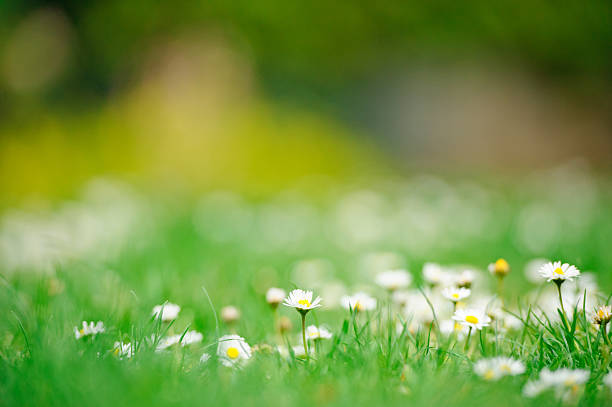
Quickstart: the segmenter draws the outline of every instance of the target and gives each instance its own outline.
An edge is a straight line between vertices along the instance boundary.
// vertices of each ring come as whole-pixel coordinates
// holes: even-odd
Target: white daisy
[[[345,296],[341,298],[341,303],[344,308],[350,310],[354,310],[355,312],[370,311],[374,310],[377,305],[377,300],[369,295],[363,292],[359,292],[351,296]]]
[[[132,343],[130,342],[126,343],[122,342],[115,342],[113,348],[113,353],[120,358],[126,357],[127,358],[131,358],[133,355],[133,350]]]
[[[271,287],[266,293],[266,300],[268,304],[275,308],[276,307],[282,302],[286,294],[284,290],[280,288]]]
[[[447,319],[440,321],[439,325],[440,331],[443,335],[448,336],[452,334],[456,334],[458,340],[463,340],[467,336],[468,332],[468,327],[461,324],[456,321]]]
[[[446,298],[455,303],[470,296],[472,290],[465,288],[447,287],[442,290],[441,294]]]
[[[304,348],[301,346],[292,346],[291,349],[293,353],[296,358],[304,358],[306,354]],[[290,356],[289,348],[285,346],[277,346],[276,350],[277,350],[281,357],[285,358],[289,358]],[[312,353],[312,348],[308,351]]]
[[[496,358],[484,359],[479,360],[474,366],[474,372],[486,380],[497,380],[504,376],[509,375],[513,376],[521,374],[525,372],[525,365],[520,361],[515,359],[504,357],[494,357]]]
[[[452,318],[453,320],[457,321],[463,325],[479,330],[480,330],[484,327],[488,326],[492,319],[483,312],[483,311],[475,309],[457,309]]]
[[[455,285],[458,287],[463,288],[467,288],[469,289],[474,281],[475,277],[475,275],[474,271],[467,269],[461,272],[457,275],[455,277]]]
[[[176,344],[178,344],[180,337],[180,335],[172,335],[170,336],[161,338],[155,350],[158,352],[162,351]]]
[[[405,270],[389,270],[377,274],[375,280],[377,284],[387,290],[392,291],[408,287],[412,281],[412,275]]]
[[[555,371],[551,371],[545,368],[540,372],[540,376],[538,380],[528,382],[523,391],[526,396],[533,397],[549,389],[554,389],[557,398],[564,401],[568,401],[576,398],[582,390],[584,385],[589,378],[591,372],[581,369],[574,369],[562,368]]]
[[[316,327],[318,326],[311,325],[307,327],[306,332],[306,336],[307,340],[328,339],[332,338],[332,333],[324,327],[322,326]]]
[[[539,271],[541,277],[545,278],[549,281],[557,281],[562,282],[566,280],[572,280],[580,275],[580,271],[574,266],[567,263],[563,263],[563,264],[559,261],[555,261],[554,263],[550,262],[547,263],[542,266]]]
[[[152,315],[157,319],[161,312],[161,320],[165,322],[175,320],[178,316],[179,311],[180,313],[180,306],[172,303],[166,303],[161,305],[157,305],[153,308]]]
[[[93,321],[87,323],[87,321],[82,321],[82,328],[78,330],[78,327],[74,327],[75,338],[78,340],[83,337],[90,336],[94,336],[100,333],[105,332],[105,328],[103,322],[99,321],[94,325]]]
[[[237,335],[226,335],[219,338],[217,355],[222,364],[228,367],[231,367],[235,365],[241,365],[251,358],[252,354],[251,349],[247,342],[241,337]]]
[[[422,275],[424,280],[431,285],[447,284],[449,279],[449,275],[439,264],[433,263],[428,262],[423,265]]]
[[[230,324],[235,322],[239,320],[241,315],[241,313],[239,309],[234,306],[229,305],[231,306],[226,306],[222,308],[220,312],[221,318],[224,322]]]
[[[320,303],[322,298],[318,297],[313,301],[312,299],[313,295],[313,291],[306,291],[299,289],[295,289],[289,293],[288,297],[284,299],[283,305],[295,308],[301,313],[305,313],[312,309],[322,306]]]
[[[612,318],[612,306],[606,305],[601,305],[596,311],[594,316],[593,317],[593,322],[596,324],[600,325],[604,325],[608,323]]]
[[[182,346],[186,346],[192,344],[201,342],[203,339],[203,334],[194,330],[190,330],[192,331],[187,331],[180,342]]]

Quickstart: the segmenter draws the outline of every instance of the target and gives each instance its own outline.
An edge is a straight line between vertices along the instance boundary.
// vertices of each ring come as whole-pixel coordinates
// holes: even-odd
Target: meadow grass
[[[214,196],[195,202],[152,204],[140,196],[134,227],[108,238],[121,240],[121,247],[106,254],[105,245],[91,236],[91,245],[76,254],[50,250],[51,262],[4,261],[0,301],[6,312],[0,327],[0,404],[18,406],[101,405],[435,405],[458,406],[493,404],[497,406],[534,405],[560,405],[553,390],[528,398],[522,393],[527,381],[536,379],[543,369],[588,369],[590,378],[564,401],[569,404],[596,406],[612,403],[612,391],[601,383],[610,368],[611,350],[592,320],[594,307],[610,302],[610,258],[604,249],[612,230],[611,216],[606,207],[612,202],[602,186],[590,209],[592,215],[579,225],[581,239],[566,236],[567,220],[576,215],[573,207],[547,207],[562,224],[547,253],[536,252],[533,241],[522,243],[518,223],[524,208],[542,200],[522,186],[505,195],[496,186],[479,189],[487,196],[464,194],[457,184],[430,186],[414,181],[415,198],[400,200],[395,186],[378,190],[375,194],[333,193],[328,201],[304,203],[304,197],[260,201]],[[441,303],[420,273],[425,261],[483,270],[500,255],[508,259],[512,268],[500,293],[493,275],[478,271],[470,299],[486,298],[490,304],[501,301],[504,315],[513,315],[521,322],[511,330],[502,327],[501,319],[494,319],[489,326],[466,335],[442,333],[442,321],[452,315],[452,303]],[[594,270],[598,285],[565,304],[567,321],[557,305],[540,300],[555,294],[553,282],[529,283],[521,269],[536,254],[577,264],[581,270]],[[307,324],[325,325],[333,333],[332,339],[319,341],[307,359],[292,349],[301,346],[300,313],[281,305],[275,312],[265,301],[265,290],[272,287],[312,289],[323,298],[323,306],[306,314]],[[409,303],[401,308],[390,295],[373,284],[375,273],[395,265],[412,271],[412,294],[420,294],[433,312],[429,321],[418,320]],[[522,361],[525,373],[489,382],[473,372],[475,361],[504,355]],[[241,366],[224,367],[216,355],[219,337],[236,332],[252,346],[254,356]],[[378,299],[376,308],[365,313],[341,308],[331,287],[344,288],[346,294],[365,290]],[[190,329],[203,333],[202,342],[155,351],[162,338],[177,334],[182,339]],[[182,306],[176,320],[167,323],[151,315],[152,307],[168,301]],[[84,321],[103,321],[106,332],[76,340],[73,329]],[[221,307],[234,304],[241,312],[240,320],[230,323],[220,319]],[[114,350],[116,341],[132,344],[133,356],[124,358]],[[417,225],[429,216],[437,232],[431,235]],[[294,327],[280,334],[277,328],[280,318],[288,317]],[[397,230],[409,219],[414,229],[398,237]],[[205,362],[199,361],[204,352],[212,356]],[[410,217],[401,209],[410,204]],[[380,226],[380,234],[369,233]],[[469,220],[479,225],[470,229]],[[363,222],[363,231],[354,225]]]

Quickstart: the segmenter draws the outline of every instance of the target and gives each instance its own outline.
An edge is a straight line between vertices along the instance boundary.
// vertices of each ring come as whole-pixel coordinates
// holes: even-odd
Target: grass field
[[[267,197],[242,196],[231,192],[212,192],[197,198],[154,194],[111,181],[94,181],[72,200],[37,209],[10,210],[4,213],[0,231],[1,303],[6,315],[0,322],[0,404],[9,406],[124,405],[260,405],[301,406],[305,405],[542,406],[570,405],[601,406],[612,403],[612,385],[605,386],[603,377],[610,372],[611,350],[598,326],[592,323],[595,308],[608,303],[612,286],[612,224],[610,179],[570,165],[525,178],[497,181],[428,175],[341,185],[320,181]],[[268,288],[307,289],[322,297],[322,306],[306,313],[306,324],[327,327],[333,337],[310,342],[308,358],[303,353],[300,312],[281,304],[276,310],[265,301]],[[441,295],[441,287],[457,283],[452,277],[465,270],[472,272],[471,294],[455,306],[460,310],[479,309],[493,319],[480,331],[452,322],[454,304]],[[573,263],[583,274],[561,286],[568,321],[563,321],[555,284],[537,275],[535,257]],[[475,372],[477,361],[498,356],[511,357],[521,362],[525,372],[499,377],[490,371]],[[378,273],[393,269],[409,270],[412,282],[403,295],[387,291],[375,283]],[[230,367],[220,336],[237,333],[251,346],[251,358]],[[543,369],[558,370],[564,368],[586,370],[579,378],[568,377],[529,397],[529,382],[537,382]],[[342,296],[364,291],[378,301],[370,311],[363,305],[342,308]],[[179,315],[170,322],[151,316],[154,305],[179,304]],[[486,268],[500,257],[508,261],[511,271],[499,282]],[[102,321],[105,332],[74,338],[83,321]],[[427,262],[441,265],[440,283],[435,285],[421,273]],[[189,329],[202,333],[202,340],[180,347]],[[232,316],[227,306],[237,307],[240,317]],[[157,348],[174,334],[166,349]]]

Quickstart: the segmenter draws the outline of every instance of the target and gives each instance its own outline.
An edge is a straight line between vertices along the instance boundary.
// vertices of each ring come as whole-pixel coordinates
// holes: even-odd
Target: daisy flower
[[[271,305],[274,309],[275,308],[282,302],[286,294],[284,290],[280,288],[271,287],[266,293],[266,302]]]
[[[78,327],[74,327],[75,337],[77,340],[83,337],[90,336],[95,337],[99,333],[105,332],[105,328],[103,322],[99,321],[94,325],[93,321],[87,323],[87,321],[82,321],[82,328],[78,330]]]
[[[217,355],[223,365],[229,367],[240,365],[244,363],[251,358],[252,354],[251,349],[245,339],[237,335],[226,335],[219,338]]]
[[[113,346],[113,353],[120,358],[131,358],[133,355],[133,350],[132,343],[130,342],[126,343],[122,342],[115,342]]]
[[[447,283],[449,279],[449,274],[443,270],[443,269],[439,264],[433,263],[428,262],[423,265],[422,275],[424,280],[432,286],[434,286]]]
[[[558,399],[566,402],[572,400],[576,399],[582,390],[584,385],[589,378],[591,372],[581,369],[573,369],[564,368],[554,371],[544,369],[540,372],[540,376],[538,380],[528,382],[523,391],[526,396],[533,397],[549,389],[554,389],[555,394]]]
[[[408,287],[412,281],[412,275],[405,270],[389,270],[380,273],[376,275],[375,281],[378,285],[389,291],[395,291],[395,290]]]
[[[468,333],[468,328],[454,320],[441,320],[440,323],[440,332],[444,335],[448,336],[452,334],[456,334],[458,340],[463,340]]]
[[[300,313],[306,313],[312,309],[322,306],[320,303],[322,298],[318,297],[313,301],[312,299],[313,295],[313,291],[305,291],[300,289],[296,289],[291,291],[288,296],[284,300],[283,305],[290,307],[296,308]]]
[[[466,288],[446,287],[441,292],[442,296],[446,298],[455,303],[470,296],[471,290]]]
[[[567,263],[561,263],[561,261],[557,261],[553,262],[549,262],[540,267],[539,273],[541,277],[546,278],[548,282],[553,281],[557,282],[558,284],[566,280],[572,280],[580,275],[580,271],[574,266]]]
[[[304,354],[308,357],[308,348],[306,338],[306,328],[305,321],[306,315],[310,310],[321,306],[321,298],[317,297],[314,301],[312,299],[313,295],[313,291],[306,291],[299,289],[295,289],[289,293],[288,297],[284,301],[283,305],[295,308],[301,314],[302,330],[302,338],[304,350]]]
[[[496,358],[484,359],[479,360],[474,366],[474,372],[486,380],[498,380],[502,377],[508,375],[512,376],[521,374],[525,372],[525,365],[520,361],[515,359],[504,357],[494,357]]]
[[[608,323],[612,318],[612,307],[608,305],[601,305],[597,310],[593,318],[593,322],[598,325],[604,325]]]
[[[489,264],[488,269],[490,273],[499,277],[503,277],[509,273],[510,271],[510,266],[508,262],[504,259],[503,258],[499,258],[496,262]]]
[[[480,330],[484,327],[488,326],[492,319],[483,312],[484,311],[473,309],[459,309],[455,311],[452,319],[467,327],[477,329],[475,330]]]
[[[345,296],[341,298],[341,303],[344,308],[350,310],[354,310],[355,312],[370,311],[374,310],[377,304],[377,300],[369,295],[363,292],[359,292],[351,296]]]
[[[471,286],[475,278],[475,273],[471,270],[464,270],[456,276],[455,277],[455,284],[457,287],[469,289]]]
[[[306,334],[307,340],[330,339],[332,338],[332,333],[324,327],[321,326],[319,327],[313,325],[309,325],[306,330]]]
[[[231,306],[226,306],[222,308],[220,312],[221,318],[225,323],[230,324],[235,322],[239,320],[241,315],[241,313],[239,309],[234,306],[229,305]]]
[[[159,318],[161,312],[161,320],[165,322],[175,320],[178,316],[179,311],[180,313],[180,306],[172,303],[167,303],[160,305],[156,305],[153,309],[152,314],[156,319]]]

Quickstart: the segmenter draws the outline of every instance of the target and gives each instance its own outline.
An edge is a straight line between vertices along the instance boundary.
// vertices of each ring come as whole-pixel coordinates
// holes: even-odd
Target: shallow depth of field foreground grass
[[[314,197],[298,188],[264,199],[253,199],[229,192],[213,192],[196,200],[149,195],[116,182],[94,181],[76,199],[42,210],[6,211],[0,226],[1,305],[5,312],[0,324],[0,404],[15,406],[265,405],[274,406],[337,405],[507,406],[608,405],[612,402],[611,350],[606,309],[596,318],[595,309],[609,303],[612,284],[610,238],[612,234],[610,179],[569,166],[505,184],[428,176],[326,188]],[[266,294],[271,287],[281,288],[286,295],[295,288],[314,291],[314,296],[294,306],[268,304]],[[548,260],[575,265],[581,274],[571,279],[549,281],[538,273]],[[308,340],[309,354],[304,355],[301,316],[307,325],[321,326],[321,339]],[[570,268],[553,264],[551,278],[572,277]],[[307,312],[298,310],[319,296],[323,305]],[[381,279],[381,272],[406,269],[409,274],[398,272]],[[565,306],[561,311],[556,281],[562,281],[560,292]],[[502,363],[490,360],[502,356],[516,360]],[[234,333],[247,342],[225,338]],[[280,301],[270,292],[269,302]],[[459,285],[471,291],[453,291]]]

